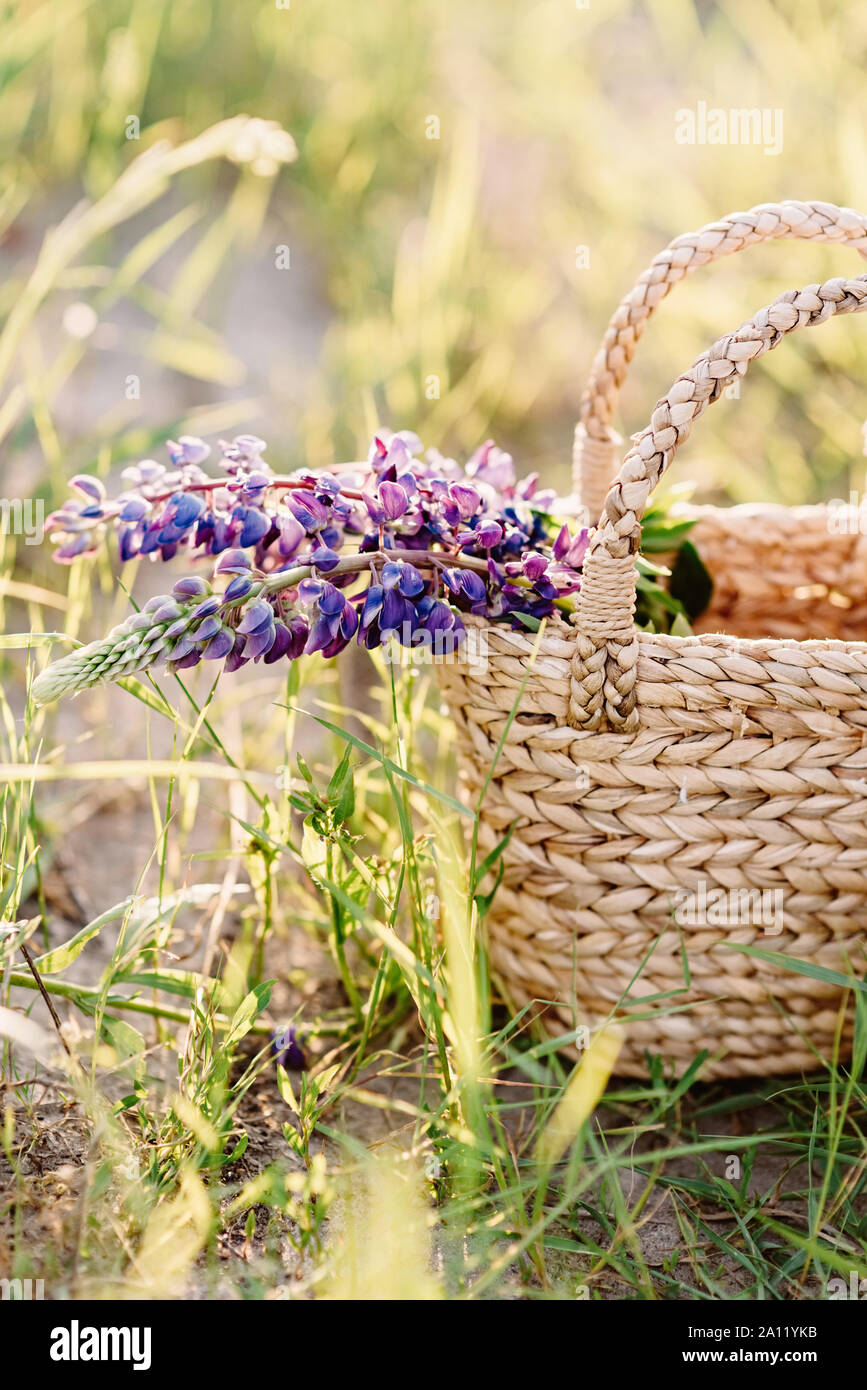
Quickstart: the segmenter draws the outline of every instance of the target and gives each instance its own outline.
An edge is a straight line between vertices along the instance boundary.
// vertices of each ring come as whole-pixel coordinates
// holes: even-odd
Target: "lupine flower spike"
[[[266,442],[248,434],[219,445],[221,472],[204,471],[212,452],[204,441],[187,435],[168,443],[169,466],[147,459],[123,472],[124,491],[112,499],[99,479],[83,474],[72,479],[73,496],[45,522],[59,562],[70,563],[98,550],[113,533],[120,559],[185,560],[196,567],[217,559],[209,577],[191,573],[102,638],[47,667],[33,684],[33,697],[40,703],[161,665],[173,672],[212,660],[231,672],[250,662],[274,663],[316,653],[334,657],[353,639],[370,650],[389,640],[453,653],[466,635],[462,615],[470,613],[525,626],[570,606],[579,585],[588,532],[554,522],[555,494],[539,490],[535,476],[516,483],[512,458],[488,441],[462,469],[455,461],[423,448],[415,435],[405,432],[376,436],[365,463],[348,465],[335,472],[274,474],[265,458]]]

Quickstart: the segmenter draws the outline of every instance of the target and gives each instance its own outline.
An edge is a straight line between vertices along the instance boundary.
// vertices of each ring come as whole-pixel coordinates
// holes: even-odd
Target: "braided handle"
[[[569,720],[573,728],[596,729],[606,720],[618,731],[631,732],[638,726],[634,692],[638,646],[633,620],[636,594],[634,558],[640,544],[642,519],[652,490],[691,431],[694,422],[720,396],[732,378],[744,375],[750,362],[778,346],[784,336],[798,328],[813,326],[834,315],[867,310],[867,274],[851,280],[840,278],[785,293],[734,332],[718,339],[656,404],[649,426],[636,436],[605,499],[599,527],[591,534],[575,616],[578,631],[572,665]]]
[[[777,204],[761,204],[747,212],[735,213],[678,238],[657,255],[613,315],[595,359],[581,405],[581,419],[576,428],[573,455],[573,487],[581,503],[588,508],[591,517],[597,517],[616,469],[621,439],[611,427],[620,387],[651,314],[675,283],[703,265],[759,242],[782,238],[842,243],[867,256],[867,217],[852,210],[820,202],[785,201]]]

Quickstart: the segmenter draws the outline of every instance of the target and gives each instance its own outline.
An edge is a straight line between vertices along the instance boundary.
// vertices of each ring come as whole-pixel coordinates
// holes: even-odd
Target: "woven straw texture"
[[[840,987],[731,948],[743,944],[863,978],[867,957],[867,646],[867,551],[861,535],[838,534],[827,508],[701,508],[692,536],[716,584],[712,605],[695,638],[644,634],[634,627],[635,557],[649,494],[704,410],[757,358],[798,328],[867,308],[867,276],[790,291],[703,354],[659,402],[600,503],[574,619],[554,618],[538,636],[473,619],[488,648],[486,662],[455,661],[440,668],[444,692],[456,723],[465,792],[477,799],[496,760],[484,803],[479,842],[487,853],[514,827],[487,927],[492,970],[515,1008],[532,1004],[554,1037],[618,1014],[626,1021],[626,1042],[616,1068],[622,1075],[646,1075],[646,1050],[662,1056],[680,1073],[706,1048],[705,1077],[755,1076],[815,1068],[841,1038],[841,1055],[851,1050],[852,1016]],[[867,248],[867,220],[849,210],[793,202],[736,215],[675,243],[655,261],[614,316],[595,366],[576,438],[576,485],[590,506],[605,448],[613,479],[611,405],[649,312],[676,279],[707,259],[769,236],[810,236]]]

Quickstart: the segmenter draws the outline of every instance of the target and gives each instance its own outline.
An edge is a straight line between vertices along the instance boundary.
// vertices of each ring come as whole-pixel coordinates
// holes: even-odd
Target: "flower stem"
[[[359,552],[344,557],[331,569],[326,572],[328,576],[359,572],[367,568],[371,561],[387,562],[396,560],[405,561],[421,568],[439,567],[446,559],[450,566],[471,569],[482,574],[488,574],[487,561],[462,554],[456,557],[446,556],[436,552],[401,549]],[[273,593],[288,587],[294,587],[302,580],[311,576],[316,568],[311,565],[300,565],[287,570],[282,570],[267,576],[262,587],[262,592]]]

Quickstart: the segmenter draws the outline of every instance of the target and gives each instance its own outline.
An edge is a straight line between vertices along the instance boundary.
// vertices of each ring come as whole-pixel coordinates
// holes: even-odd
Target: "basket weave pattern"
[[[853,1031],[840,988],[731,949],[741,943],[863,977],[867,936],[867,643],[867,567],[863,538],[830,534],[826,508],[702,508],[693,537],[717,584],[706,626],[727,629],[686,638],[646,634],[634,627],[635,557],[649,494],[700,415],[747,366],[797,328],[867,308],[867,276],[790,291],[701,356],[657,404],[650,425],[633,440],[593,531],[574,623],[554,618],[540,637],[482,621],[489,653],[484,671],[457,661],[442,668],[443,688],[457,726],[463,776],[470,796],[478,796],[504,738],[485,802],[479,841],[487,852],[514,826],[487,929],[492,969],[515,1007],[539,1001],[545,1027],[554,1035],[597,1023],[626,1002],[627,1039],[616,1069],[627,1076],[646,1073],[645,1049],[662,1055],[680,1072],[706,1048],[705,1077],[775,1074],[813,1067],[832,1052],[836,1032],[846,1052]],[[607,431],[611,400],[648,315],[620,307],[597,362],[577,438],[576,473],[582,497],[592,497],[603,452],[616,446]],[[787,204],[739,215],[676,243],[653,264],[672,267],[679,247],[733,249],[720,229],[751,228],[740,240],[806,233],[867,248],[867,221],[824,204]],[[712,895],[745,907],[721,921],[710,912],[677,915],[686,895],[703,903]],[[645,305],[647,288],[659,283],[652,266],[624,305]],[[758,910],[774,901],[772,918]]]

